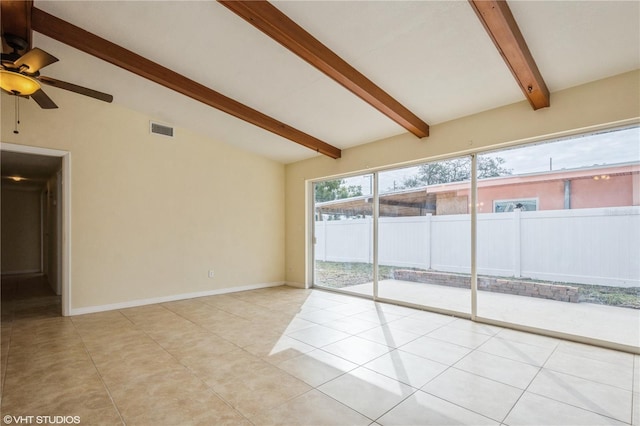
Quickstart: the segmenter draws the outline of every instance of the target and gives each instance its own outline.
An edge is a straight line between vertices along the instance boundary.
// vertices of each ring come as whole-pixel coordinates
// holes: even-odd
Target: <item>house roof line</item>
[[[630,174],[640,174],[640,162],[625,162],[606,165],[596,165],[585,167],[547,171],[516,175],[509,175],[482,179],[478,181],[478,187],[509,185],[548,181],[550,180],[583,179],[593,177],[596,171],[610,176]],[[385,197],[424,192],[425,194],[432,193],[446,192],[460,190],[469,190],[469,181],[453,182],[444,184],[428,185],[418,187],[408,188],[397,191],[382,193],[379,197]],[[342,204],[348,202],[353,202],[362,201],[369,202],[373,199],[373,195],[363,195],[361,196],[316,203],[316,207],[321,207]]]

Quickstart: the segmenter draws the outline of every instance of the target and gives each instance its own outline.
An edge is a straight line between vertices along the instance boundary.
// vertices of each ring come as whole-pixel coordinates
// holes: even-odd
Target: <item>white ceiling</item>
[[[210,1],[35,1],[35,6],[143,56],[341,149],[404,133],[404,129],[216,2]],[[523,100],[524,96],[467,1],[292,1],[273,4],[430,125]],[[551,92],[640,68],[640,1],[509,1],[511,9]],[[146,113],[158,121],[190,129],[284,163],[315,157],[317,153],[34,32],[33,44],[61,59],[43,70],[42,74],[112,94],[117,104]],[[46,92],[56,101],[57,88],[45,87]]]

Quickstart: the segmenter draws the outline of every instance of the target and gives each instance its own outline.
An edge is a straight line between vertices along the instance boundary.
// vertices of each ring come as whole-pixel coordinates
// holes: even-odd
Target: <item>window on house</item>
[[[538,210],[538,200],[535,198],[528,199],[521,199],[499,200],[495,200],[493,203],[493,210],[495,213],[506,212],[512,212],[517,209],[519,209],[522,211],[534,211]]]

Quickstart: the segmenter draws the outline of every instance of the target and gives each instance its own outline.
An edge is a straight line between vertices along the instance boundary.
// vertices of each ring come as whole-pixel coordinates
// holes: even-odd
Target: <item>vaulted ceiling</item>
[[[640,68],[640,3],[611,1],[516,1],[510,2],[462,1],[330,1],[251,3],[200,1],[35,1],[33,21],[13,24],[33,27],[32,44],[61,59],[43,70],[42,74],[112,94],[116,103],[149,115],[160,122],[190,129],[284,163],[324,154],[338,158],[340,150],[407,132],[429,144],[428,126],[530,98],[533,109],[554,105],[547,93],[563,89]],[[183,81],[193,94],[164,87],[166,81],[148,80],[149,72],[173,83]],[[72,41],[69,28],[91,32],[97,39],[76,36]],[[3,0],[3,31],[7,31],[6,6],[13,2]],[[98,45],[108,57],[85,52]],[[44,87],[53,100],[60,89]],[[64,108],[70,97],[60,97],[59,108]],[[37,114],[55,114],[55,110],[41,110]],[[62,29],[53,25],[60,20]]]

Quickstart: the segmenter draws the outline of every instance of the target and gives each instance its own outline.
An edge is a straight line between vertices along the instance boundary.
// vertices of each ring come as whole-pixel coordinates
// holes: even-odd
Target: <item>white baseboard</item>
[[[190,299],[201,297],[225,294],[265,288],[285,285],[285,282],[274,282],[270,283],[263,283],[234,287],[210,290],[198,292],[174,295],[145,299],[141,299],[111,304],[85,307],[81,308],[71,308],[69,313],[71,316],[115,310],[141,306]]]
[[[296,288],[305,289],[306,287],[304,283],[292,282],[285,282],[284,284],[288,286]]]

